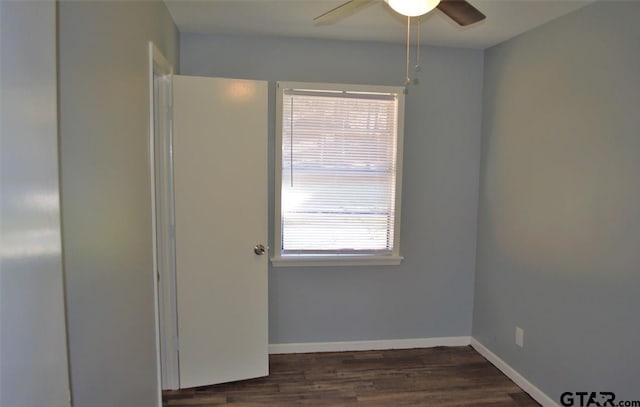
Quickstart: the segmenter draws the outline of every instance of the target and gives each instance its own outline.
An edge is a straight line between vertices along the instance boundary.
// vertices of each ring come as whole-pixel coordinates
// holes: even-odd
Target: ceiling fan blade
[[[437,7],[440,10],[458,24],[462,26],[467,26],[483,20],[487,17],[473,6],[464,0],[441,0]]]
[[[374,0],[350,0],[314,18],[314,22],[319,25],[331,24],[354,13],[359,8],[373,1]]]

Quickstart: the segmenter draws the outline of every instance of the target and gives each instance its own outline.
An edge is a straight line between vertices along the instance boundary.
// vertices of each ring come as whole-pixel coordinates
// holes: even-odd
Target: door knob
[[[254,253],[257,255],[264,255],[264,254],[267,249],[263,244],[258,244],[254,246]]]

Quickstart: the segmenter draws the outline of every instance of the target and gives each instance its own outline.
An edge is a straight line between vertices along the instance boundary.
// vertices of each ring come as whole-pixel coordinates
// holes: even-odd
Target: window
[[[289,83],[278,82],[277,87],[275,239],[274,265],[346,265],[399,264],[402,259],[399,254],[400,197],[401,192],[404,87],[352,85]]]

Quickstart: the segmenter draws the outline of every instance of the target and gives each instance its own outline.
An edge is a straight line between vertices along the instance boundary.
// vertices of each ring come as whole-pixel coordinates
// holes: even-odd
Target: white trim
[[[156,66],[154,62],[155,46],[151,41],[148,45],[148,71],[149,135],[148,145],[150,180],[152,240],[152,273],[154,304],[154,308],[156,368],[156,394],[158,406],[161,407],[162,403],[162,385],[161,370],[160,347],[160,330],[159,315],[157,269],[158,259],[157,252],[156,225],[155,220],[156,216],[155,187],[155,146],[154,95],[154,74]]]
[[[171,77],[174,69],[153,42],[148,42],[148,62],[149,120],[149,159],[151,207],[153,273],[152,277],[154,293],[155,335],[157,382],[158,407],[162,406],[162,399],[161,394],[166,375],[167,366],[165,355],[163,355],[161,341],[166,343],[165,322],[165,300],[166,294],[161,286],[166,285],[158,282],[160,270],[165,268],[162,250],[158,251],[158,229],[165,229],[164,221],[157,224],[158,204],[156,197],[156,182],[161,168],[157,168],[156,155],[156,130],[170,134],[171,130],[168,115],[168,109],[171,102]],[[166,109],[167,117],[163,117],[166,122],[160,122],[156,124],[155,115],[155,101],[162,104],[161,108]],[[156,101],[154,76],[161,76],[164,86],[161,92],[160,101]],[[177,376],[177,364],[175,369],[169,368],[169,374]],[[155,129],[157,124],[160,129]]]
[[[426,348],[441,346],[466,346],[470,344],[471,338],[467,336],[453,337],[419,338],[403,339],[375,340],[332,342],[285,343],[269,344],[269,354],[276,354],[301,353],[326,352],[353,351],[372,350],[399,349]]]
[[[282,135],[283,95],[282,89],[280,83],[276,83],[276,117],[275,140],[274,189],[274,213],[273,248],[274,258],[278,259],[281,258],[282,248],[282,235],[281,214],[282,208],[281,204],[282,188]],[[273,265],[276,266],[273,259],[271,259]]]
[[[365,93],[374,93],[394,95],[404,95],[405,87],[399,86],[353,84],[331,83],[299,82],[285,81],[277,81],[278,88],[285,89],[301,89],[320,90],[342,92],[352,92],[356,93],[360,92]]]
[[[401,256],[337,256],[318,257],[310,256],[302,256],[274,257],[270,259],[274,267],[295,267],[318,266],[372,266],[395,265],[399,265],[404,258]]]
[[[482,344],[476,339],[472,337],[470,343],[473,348],[501,371],[540,404],[545,407],[560,407],[554,400],[524,377],[499,357]]]
[[[155,68],[155,71],[163,75],[169,75],[173,74],[173,68],[172,66],[165,57],[160,50],[156,47],[154,43],[150,41],[149,44],[149,55],[151,67],[152,69]],[[153,73],[154,71],[150,71]]]

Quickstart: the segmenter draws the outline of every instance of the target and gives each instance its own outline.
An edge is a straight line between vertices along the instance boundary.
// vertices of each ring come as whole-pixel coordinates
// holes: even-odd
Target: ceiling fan
[[[473,24],[486,18],[486,16],[473,6],[464,0],[384,0],[392,9],[401,14],[408,17],[415,17],[423,15],[436,8],[437,8],[454,21],[461,26],[465,26]],[[315,24],[327,24],[343,17],[376,0],[350,0],[314,18]]]
[[[405,93],[408,92],[407,86],[411,81],[409,70],[410,60],[410,54],[409,49],[411,34],[411,18],[421,16],[437,8],[454,21],[461,26],[467,26],[484,20],[487,17],[481,12],[465,0],[384,0],[392,9],[398,13],[407,17],[407,43],[406,74],[404,82],[405,88]],[[358,9],[376,0],[350,0],[314,18],[315,24],[330,24],[353,13]],[[420,71],[420,64],[419,57],[420,43],[419,45],[420,36],[418,31],[416,51],[416,55],[417,63],[415,67],[417,73]],[[418,79],[414,78],[413,83],[418,84]]]

